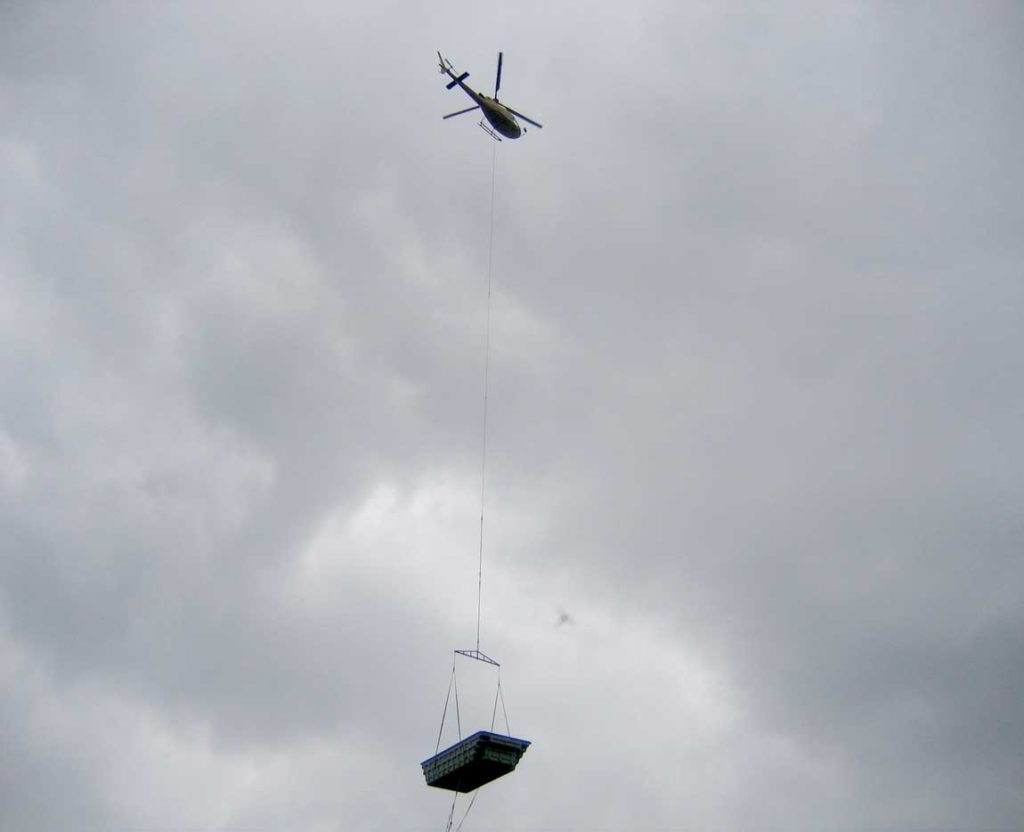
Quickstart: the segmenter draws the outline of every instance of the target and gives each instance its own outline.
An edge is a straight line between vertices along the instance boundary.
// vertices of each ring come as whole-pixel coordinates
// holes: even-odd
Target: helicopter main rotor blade
[[[479,105],[474,105],[474,106],[455,112],[449,114],[442,117],[444,121],[444,119],[448,119],[458,115],[467,113],[474,110],[479,109]]]
[[[542,128],[544,126],[539,123],[533,120],[519,112],[506,105],[504,105],[509,112],[513,113],[516,117],[521,119],[538,128]]]
[[[502,69],[503,53],[499,51],[498,59],[496,80],[494,98],[497,99],[500,86]]]

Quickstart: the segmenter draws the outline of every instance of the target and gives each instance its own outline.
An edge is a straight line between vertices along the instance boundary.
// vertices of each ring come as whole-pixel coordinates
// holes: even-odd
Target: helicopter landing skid
[[[496,141],[500,142],[502,141],[501,137],[496,134],[482,119],[478,125],[482,129]]]

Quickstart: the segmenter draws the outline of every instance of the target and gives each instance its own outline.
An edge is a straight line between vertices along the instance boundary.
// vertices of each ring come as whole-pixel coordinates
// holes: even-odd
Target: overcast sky
[[[515,773],[481,790],[465,830],[1019,830],[1024,816],[1024,165],[1024,7],[1014,2],[504,2],[40,2],[0,0],[0,831],[443,830],[451,794],[425,786],[418,763],[434,752],[455,648],[474,647],[491,170],[496,150],[491,348],[481,649],[499,659],[512,732],[534,742]],[[440,120],[470,102],[436,73],[438,48],[490,93],[498,49],[505,54],[501,99],[545,126],[496,147],[469,116]],[[485,665],[459,665],[463,730],[487,727],[495,676]]]

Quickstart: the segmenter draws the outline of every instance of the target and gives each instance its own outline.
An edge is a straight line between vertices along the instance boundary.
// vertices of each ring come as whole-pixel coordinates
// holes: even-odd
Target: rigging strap
[[[501,685],[500,672],[499,667],[498,676],[498,681],[494,704],[492,711],[492,717],[490,729],[493,733],[496,717],[496,710],[500,698],[506,729],[506,735],[511,737],[512,735],[508,718]]]
[[[467,817],[475,802],[476,797],[479,792],[479,788],[473,792],[469,803],[461,819],[455,829],[455,832],[460,832]],[[451,832],[453,823],[456,805],[459,793],[455,791],[446,826],[445,832]]]
[[[445,704],[443,709],[442,718],[437,741],[435,748],[435,756],[438,752],[446,716],[447,709],[451,693],[452,684],[455,672],[454,661],[453,666],[452,673],[449,678],[449,684],[448,691],[446,695]]]
[[[449,832],[451,831],[456,804],[459,792],[454,792],[449,814],[446,825],[445,832]]]
[[[461,820],[456,828],[456,832],[460,832],[465,821],[472,807],[479,792],[479,788],[473,792],[472,797],[465,811]]]
[[[461,723],[459,711],[457,682],[455,662],[453,658],[453,666],[449,681],[449,685],[443,710],[441,723],[439,729],[438,739],[435,748],[435,754],[439,753],[438,752],[446,718],[447,710],[453,687],[455,688],[455,706],[457,723],[459,740],[461,740]]]

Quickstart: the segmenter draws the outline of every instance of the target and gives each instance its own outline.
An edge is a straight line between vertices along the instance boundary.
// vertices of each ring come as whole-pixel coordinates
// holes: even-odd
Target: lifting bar
[[[500,668],[500,663],[478,650],[454,650],[455,653],[463,656],[481,661],[495,666]]]

